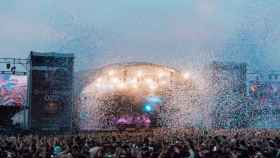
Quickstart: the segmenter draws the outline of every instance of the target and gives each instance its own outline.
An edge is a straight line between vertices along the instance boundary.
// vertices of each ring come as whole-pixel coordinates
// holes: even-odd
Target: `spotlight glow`
[[[104,80],[102,78],[98,78],[96,81],[98,83],[100,83]]]
[[[154,82],[152,79],[148,78],[144,80],[146,81],[145,82],[148,84],[153,84]]]
[[[143,75],[143,71],[139,70],[138,70],[136,75],[138,76],[136,77],[142,77]]]
[[[108,73],[109,76],[113,76],[115,74],[114,70],[110,70]]]
[[[111,79],[112,83],[117,84],[121,81],[116,77],[115,77]]]
[[[160,83],[162,85],[166,85],[168,82],[165,80],[161,80]]]
[[[132,84],[132,88],[136,89],[139,88],[138,84],[134,84],[133,86]]]
[[[152,106],[148,104],[147,103],[144,107],[144,110],[147,112],[151,112],[152,110]]]
[[[117,87],[120,89],[123,89],[127,86],[123,83],[119,83]]]
[[[129,79],[128,82],[128,84],[134,85],[137,84],[137,79],[133,78],[134,79]]]
[[[183,73],[184,80],[185,79],[187,80],[190,79],[190,73],[188,72],[187,72]]]
[[[153,90],[157,89],[157,85],[153,84],[149,84],[149,88],[152,90]]]
[[[159,72],[158,75],[159,78],[161,78],[165,76],[166,76],[166,74],[162,72]]]

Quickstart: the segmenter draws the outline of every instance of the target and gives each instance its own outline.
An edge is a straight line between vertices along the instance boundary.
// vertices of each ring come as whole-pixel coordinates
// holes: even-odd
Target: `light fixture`
[[[12,74],[15,74],[16,72],[16,67],[14,65],[11,69]]]
[[[138,71],[137,72],[137,77],[142,77],[143,76],[143,72],[140,70]]]
[[[117,85],[119,89],[124,89],[125,88],[125,84],[124,83],[120,83]]]
[[[109,76],[113,76],[115,74],[114,70],[110,70],[108,73]]]
[[[98,78],[96,81],[99,83],[101,83],[103,79],[102,78]]]
[[[119,83],[119,79],[116,77],[115,77],[111,79],[111,83],[112,82],[115,84]]]
[[[190,73],[186,72],[183,74],[184,79],[188,80],[190,77]]]
[[[10,69],[11,65],[10,63],[7,63],[6,66],[7,69]]]
[[[144,104],[144,111],[147,112],[151,112],[153,110],[151,105],[150,104],[146,104],[145,106]]]

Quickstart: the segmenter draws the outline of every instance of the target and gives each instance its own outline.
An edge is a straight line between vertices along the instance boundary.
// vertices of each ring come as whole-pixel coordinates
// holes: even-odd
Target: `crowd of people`
[[[239,129],[218,130],[200,129],[193,128],[185,129],[166,129],[161,128],[157,129],[150,129],[118,131],[98,131],[89,133],[54,135],[0,135],[0,157],[3,158],[276,158],[280,157],[280,133],[276,130]]]

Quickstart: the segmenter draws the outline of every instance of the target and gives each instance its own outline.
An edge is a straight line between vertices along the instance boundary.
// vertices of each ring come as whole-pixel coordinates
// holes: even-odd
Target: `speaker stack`
[[[31,61],[30,68],[29,79],[28,96],[28,101],[30,106],[30,110],[29,114],[30,118],[30,128],[35,130],[48,131],[67,131],[71,130],[72,126],[73,97],[73,77],[74,55],[72,54],[46,53],[35,52],[31,52],[29,57]]]

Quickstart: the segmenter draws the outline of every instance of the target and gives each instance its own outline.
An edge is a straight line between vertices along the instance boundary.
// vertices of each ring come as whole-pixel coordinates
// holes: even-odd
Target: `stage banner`
[[[66,131],[71,129],[72,123],[73,96],[73,70],[74,58],[73,54],[44,53],[31,52],[30,56],[31,60],[31,71],[29,79],[29,95],[30,115],[30,124],[32,129],[47,131]]]

